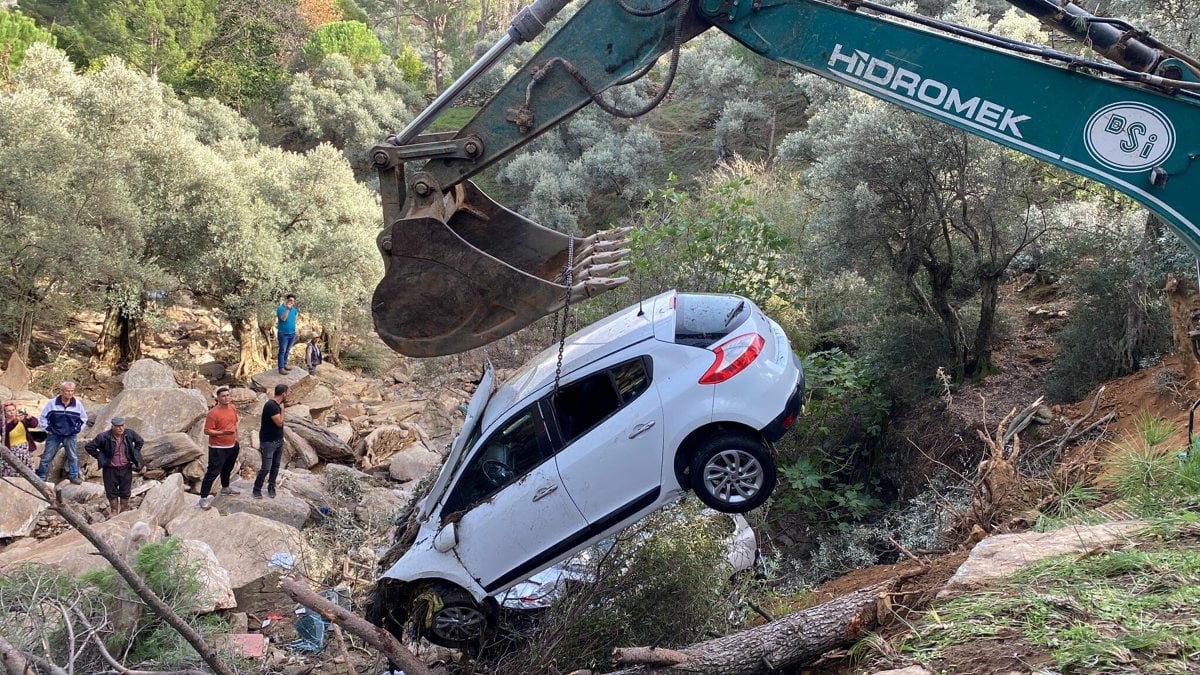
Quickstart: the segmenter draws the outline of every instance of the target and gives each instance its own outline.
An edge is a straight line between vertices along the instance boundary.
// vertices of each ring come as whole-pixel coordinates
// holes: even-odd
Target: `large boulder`
[[[101,505],[107,504],[107,498],[103,484],[92,482],[84,482],[78,485],[68,483],[59,489],[59,493],[64,501],[76,506],[88,504]]]
[[[443,459],[441,455],[430,450],[422,443],[418,441],[413,443],[392,457],[389,467],[389,474],[394,481],[405,482],[419,480],[438,467]]]
[[[317,378],[309,376],[305,370],[298,368],[292,368],[287,374],[281,374],[276,370],[270,370],[258,373],[251,378],[252,389],[272,395],[277,384],[285,384],[289,386],[288,397],[292,400],[301,401],[314,390],[319,383]]]
[[[207,543],[193,539],[186,539],[182,543],[183,562],[194,569],[201,586],[200,591],[192,601],[190,609],[196,614],[203,614],[222,609],[229,609],[237,606],[229,573],[221,564],[215,553]]]
[[[142,449],[142,456],[143,464],[148,468],[165,468],[185,465],[199,458],[204,454],[204,450],[194,442],[187,433],[178,432],[163,435],[151,440],[147,440]]]
[[[25,564],[54,567],[72,576],[78,576],[90,571],[107,567],[109,563],[97,553],[94,547],[76,529],[45,540],[29,548],[20,547],[0,553],[0,572]],[[91,525],[105,543],[119,550],[129,534],[130,527],[145,520],[138,511],[131,511],[119,515],[109,520]],[[162,530],[157,527],[150,527],[150,542],[161,539]]]
[[[354,374],[336,367],[329,363],[321,363],[316,370],[316,377],[322,382],[335,388],[341,385],[355,382],[357,378]]]
[[[1049,532],[1028,532],[990,536],[975,546],[968,557],[939,593],[939,597],[977,589],[987,586],[996,580],[1007,576],[1039,560],[1053,556],[1071,553],[1082,553],[1115,542],[1125,541],[1138,531],[1147,527],[1144,521],[1118,521],[1095,525],[1072,525]]]
[[[281,485],[277,491],[277,497],[257,499],[252,498],[253,479],[234,481],[231,485],[242,494],[221,496],[215,503],[216,508],[223,514],[248,513],[290,525],[298,529],[304,526],[310,515],[310,507],[306,501],[292,494]],[[264,486],[264,496],[266,492],[266,486]]]
[[[294,418],[288,418],[286,428],[301,438],[309,444],[319,458],[328,462],[350,463],[356,460],[358,456],[350,446],[324,428],[309,420]]]
[[[186,486],[181,474],[176,473],[166,477],[163,481],[156,484],[148,491],[141,504],[139,510],[148,521],[157,526],[164,526],[176,518],[187,508],[190,497],[186,491]]]
[[[22,359],[14,352],[10,357],[6,368],[0,378],[0,385],[9,390],[9,394],[5,398],[11,398],[13,392],[21,392],[29,389],[32,381],[31,373]]]
[[[348,422],[343,421],[326,428],[327,432],[344,443],[349,444],[353,439],[355,435],[355,431],[353,425]]]
[[[303,437],[294,431],[294,425],[289,424],[284,427],[285,442],[283,456],[285,467],[310,469],[318,464],[320,459],[312,445]]]
[[[388,401],[374,405],[371,409],[371,416],[382,419],[392,424],[397,424],[410,418],[415,417],[425,412],[428,402],[424,400],[414,400],[412,401]]]
[[[311,414],[318,415],[332,408],[336,402],[332,390],[324,384],[320,384],[312,389],[309,393],[302,398],[293,396],[289,396],[289,401],[293,401],[308,406]]]
[[[173,389],[178,387],[172,368],[153,359],[139,359],[133,363],[123,377],[122,382],[125,390],[136,389]]]
[[[165,434],[189,431],[195,423],[207,414],[208,406],[202,394],[196,390],[176,388],[170,389],[161,388],[157,389],[128,389],[120,393],[95,416],[95,424],[89,435],[93,435],[110,428],[111,417],[122,416],[127,418],[127,425],[137,431],[145,438],[154,438]]]
[[[221,564],[229,573],[231,586],[235,591],[271,573],[271,560],[300,559],[304,550],[300,532],[297,528],[274,520],[243,512],[220,515],[217,509],[182,515],[167,526],[171,535],[204,541],[211,547]]]
[[[311,507],[315,509],[328,505],[331,500],[325,474],[317,474],[301,469],[282,470],[278,476],[280,486],[287,489],[289,493],[303,500]]]
[[[33,530],[38,518],[48,505],[44,500],[34,494],[31,486],[22,478],[10,478],[0,482],[0,538],[20,537],[29,535]]]

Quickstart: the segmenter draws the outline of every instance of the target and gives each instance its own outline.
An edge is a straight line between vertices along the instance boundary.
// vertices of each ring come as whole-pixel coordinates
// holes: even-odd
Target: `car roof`
[[[563,346],[562,376],[565,380],[570,374],[592,362],[655,336],[655,325],[664,322],[674,323],[674,312],[652,312],[655,307],[670,306],[669,300],[677,294],[672,290],[641,301],[588,326],[568,337]],[[528,396],[553,382],[558,362],[559,345],[555,343],[528,361],[508,378],[497,390],[487,405],[481,424],[486,427]]]

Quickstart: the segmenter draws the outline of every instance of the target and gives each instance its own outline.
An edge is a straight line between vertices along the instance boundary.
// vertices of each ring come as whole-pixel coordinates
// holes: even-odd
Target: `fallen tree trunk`
[[[431,675],[429,668],[382,627],[376,626],[355,614],[325,599],[313,591],[305,583],[284,577],[278,585],[294,600],[305,607],[320,614],[323,618],[343,627],[348,631],[362,638],[369,644],[377,649],[408,675]]]
[[[826,652],[853,642],[863,634],[876,626],[879,620],[877,609],[882,594],[893,587],[897,579],[889,580],[757,627],[676,650],[660,649],[651,647],[621,648],[614,650],[613,656],[618,666],[632,667],[608,675],[630,675],[647,673],[643,666],[654,668],[652,672],[727,675],[753,675],[770,672],[815,660]]]

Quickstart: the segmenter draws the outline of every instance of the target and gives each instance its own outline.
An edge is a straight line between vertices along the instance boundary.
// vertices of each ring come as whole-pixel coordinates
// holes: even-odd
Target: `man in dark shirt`
[[[256,499],[261,499],[264,480],[269,476],[268,489],[268,497],[276,498],[276,482],[282,455],[284,437],[283,424],[284,426],[283,410],[288,384],[276,384],[273,397],[266,402],[263,409],[260,429],[259,446],[262,462],[261,467],[255,479],[252,496]]]
[[[125,427],[124,417],[114,416],[111,420],[111,429],[99,434],[85,445],[85,450],[97,460],[102,473],[105,491],[110,507],[110,516],[114,516],[128,510],[133,472],[141,470],[141,452],[144,442],[138,433]]]

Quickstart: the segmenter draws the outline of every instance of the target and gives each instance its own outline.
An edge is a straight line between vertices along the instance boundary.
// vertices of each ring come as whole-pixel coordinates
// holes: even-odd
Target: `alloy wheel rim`
[[[485,618],[478,609],[470,607],[455,606],[444,608],[438,612],[433,621],[433,629],[437,635],[449,641],[466,642],[476,640],[481,636]]]
[[[763,486],[765,473],[759,460],[752,454],[742,450],[731,449],[719,452],[709,459],[704,468],[703,479],[710,493],[722,502],[733,504],[744,502],[752,498],[759,493]]]

